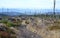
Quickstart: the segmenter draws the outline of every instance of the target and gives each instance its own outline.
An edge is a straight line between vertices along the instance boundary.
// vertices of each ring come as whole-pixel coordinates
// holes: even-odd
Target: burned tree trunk
[[[56,13],[55,12],[56,0],[52,1],[54,2],[53,6],[54,4],[53,9],[53,15],[55,19],[56,15],[55,17]]]

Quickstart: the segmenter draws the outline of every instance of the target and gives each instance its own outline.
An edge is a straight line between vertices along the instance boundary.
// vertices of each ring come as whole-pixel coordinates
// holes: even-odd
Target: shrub
[[[7,26],[10,27],[15,27],[16,25],[15,24],[11,22],[7,22]]]
[[[60,30],[60,26],[56,25],[57,26],[49,26],[49,30]]]
[[[1,20],[1,22],[7,24],[8,21],[6,20]]]

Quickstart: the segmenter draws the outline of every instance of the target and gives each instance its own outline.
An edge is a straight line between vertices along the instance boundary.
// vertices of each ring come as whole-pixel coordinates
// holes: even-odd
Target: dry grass
[[[49,30],[60,30],[60,21],[59,20],[57,20],[55,21],[54,22],[52,26],[48,25],[50,26],[48,26]]]
[[[50,26],[48,27],[50,31],[51,30],[60,30],[60,26],[56,25],[58,26]]]

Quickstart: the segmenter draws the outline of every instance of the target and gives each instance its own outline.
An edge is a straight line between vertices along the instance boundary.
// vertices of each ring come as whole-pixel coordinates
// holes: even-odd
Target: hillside
[[[6,31],[8,31],[8,33],[11,33],[10,35],[13,34],[12,36],[14,36],[15,38],[59,38],[60,36],[59,35],[60,34],[60,18],[58,20],[50,17],[45,17],[43,16],[43,18],[39,17],[38,16],[36,17],[36,16],[5,17],[5,18],[4,17],[2,19],[0,18],[0,26],[2,26],[2,28],[0,27],[1,28],[0,30],[3,32],[2,35],[5,32],[7,33]],[[6,27],[9,28],[10,30],[5,30],[6,29]],[[3,29],[3,28],[5,28]],[[12,30],[10,31],[10,30]],[[13,31],[11,32],[11,31]],[[5,27],[4,27],[5,26]],[[1,29],[2,29],[2,30]],[[3,30],[4,30],[4,31]],[[13,33],[12,33],[13,32]],[[4,36],[5,37],[5,36]]]

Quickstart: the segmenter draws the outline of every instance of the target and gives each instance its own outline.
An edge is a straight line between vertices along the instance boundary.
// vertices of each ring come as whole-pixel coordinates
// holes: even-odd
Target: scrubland
[[[60,36],[60,19],[58,18],[59,19],[51,17],[47,16],[49,17],[43,16],[44,17],[38,16],[19,16],[15,17],[0,17],[0,37],[3,38],[60,38],[59,34]]]

